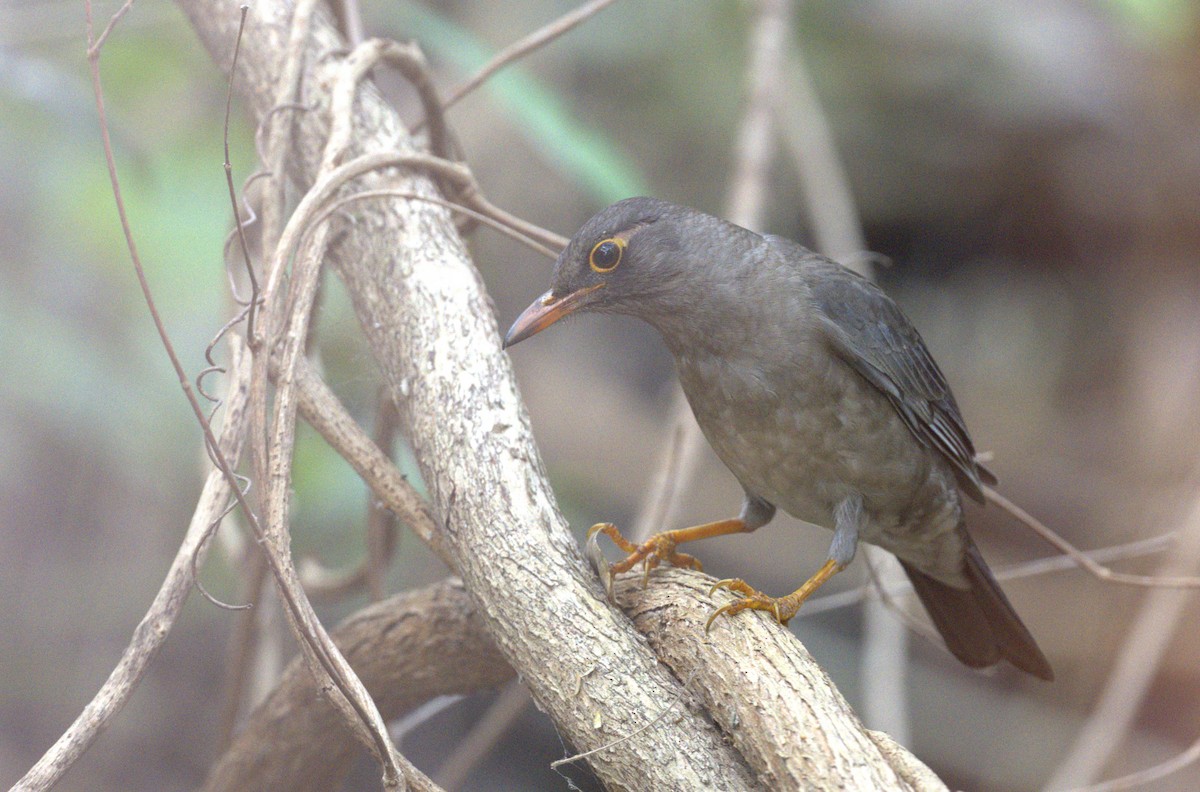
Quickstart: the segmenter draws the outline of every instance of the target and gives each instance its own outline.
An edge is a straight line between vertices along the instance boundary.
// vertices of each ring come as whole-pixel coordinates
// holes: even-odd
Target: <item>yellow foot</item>
[[[800,602],[793,603],[793,595],[777,598],[771,597],[753,588],[741,579],[725,579],[717,582],[709,591],[710,596],[718,590],[723,589],[742,594],[742,598],[716,609],[707,620],[705,627],[706,634],[716,619],[722,615],[731,616],[745,610],[761,610],[770,612],[778,623],[786,625],[799,609]]]
[[[656,534],[640,545],[634,543],[623,537],[612,523],[599,523],[589,528],[585,550],[585,554],[600,577],[611,600],[613,592],[613,579],[615,575],[629,570],[639,562],[643,563],[643,587],[647,584],[650,571],[664,562],[679,567],[686,567],[701,571],[702,566],[699,560],[689,554],[679,552],[675,549],[678,543],[677,531],[668,531]],[[608,565],[598,546],[599,534],[607,535],[627,556],[621,561]]]
[[[716,619],[722,615],[733,615],[745,610],[761,610],[771,612],[778,623],[785,625],[795,616],[806,599],[831,577],[844,567],[830,558],[815,574],[798,589],[789,595],[777,598],[771,597],[753,588],[741,579],[727,579],[719,581],[710,589],[710,596],[719,589],[724,589],[741,594],[742,598],[716,609],[710,616],[706,623],[705,630],[707,634]]]

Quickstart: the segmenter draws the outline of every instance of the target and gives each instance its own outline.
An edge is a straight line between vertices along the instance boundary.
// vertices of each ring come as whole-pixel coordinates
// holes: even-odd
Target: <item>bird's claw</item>
[[[598,538],[600,533],[598,525],[592,527],[588,532],[584,550],[584,554],[603,585],[608,599],[613,601],[613,576],[610,571],[609,564],[598,544]]]
[[[632,568],[640,561],[643,565],[642,586],[647,587],[650,572],[664,562],[676,567],[688,567],[702,572],[702,563],[693,556],[676,550],[677,543],[669,531],[656,534],[640,545],[634,543],[624,537],[612,523],[597,523],[589,528],[584,551],[586,557],[601,580],[611,601],[613,597],[613,584],[616,575]],[[627,556],[621,561],[609,565],[598,545],[598,539],[601,534],[608,536]]]
[[[723,615],[731,616],[747,609],[769,611],[778,623],[786,625],[792,614],[784,615],[780,608],[780,598],[770,597],[755,589],[741,579],[732,578],[718,581],[709,590],[710,597],[718,590],[723,589],[741,594],[741,598],[718,608],[710,615],[705,625],[705,634],[709,632],[716,619]]]

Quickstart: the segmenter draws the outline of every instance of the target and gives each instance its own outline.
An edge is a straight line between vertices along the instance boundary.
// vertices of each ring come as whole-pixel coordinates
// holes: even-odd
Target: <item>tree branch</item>
[[[621,614],[606,604],[553,502],[506,356],[502,355],[491,305],[445,210],[422,201],[363,202],[329,257],[352,293],[359,319],[381,365],[429,489],[435,514],[446,527],[450,554],[505,655],[528,683],[535,699],[578,749],[592,749],[634,730],[650,714],[686,695]],[[644,734],[635,746],[595,754],[589,762],[609,785],[634,789],[747,789],[756,786],[748,768],[711,722],[699,714],[684,710]],[[296,117],[289,174],[300,185],[313,183],[328,128],[328,88],[339,64],[330,54],[344,47],[322,12],[313,17],[300,98],[315,110]],[[237,83],[259,118],[272,109],[277,65],[286,45],[287,11],[283,3],[258,4],[242,45],[242,68]],[[347,155],[410,145],[395,112],[368,88],[357,102],[354,123],[357,134]],[[183,0],[179,3],[218,62],[227,65],[237,7],[226,0]],[[375,174],[360,180],[362,186],[388,185],[428,195],[434,187],[424,176],[397,179]],[[592,724],[600,710],[606,714],[599,729]]]
[[[654,585],[643,589],[636,573],[617,579],[617,601],[656,650],[725,729],[772,790],[849,788],[945,790],[931,770],[885,735],[865,729],[812,657],[785,629],[762,617],[723,622],[707,636],[702,622],[709,609],[709,577],[686,570],[665,569],[655,573]],[[387,719],[394,719],[435,696],[469,692],[501,683],[512,676],[460,582],[453,579],[367,607],[332,633]],[[231,749],[221,759],[204,789],[208,792],[257,788],[315,790],[335,787],[358,745],[335,711],[319,696],[310,674],[295,660],[269,698],[257,709]],[[646,713],[647,723],[660,713]]]
[[[925,765],[889,739],[881,747],[875,733],[868,731],[815,660],[787,629],[764,616],[720,620],[707,635],[703,624],[713,606],[710,577],[687,569],[656,569],[653,584],[642,589],[640,573],[630,573],[616,580],[616,598],[661,657],[700,699],[768,788],[774,790],[829,789],[885,789],[946,790],[944,785]]]
[[[512,677],[513,672],[497,650],[460,582],[452,579],[367,606],[333,631],[332,638],[352,665],[386,719],[394,719],[435,696],[492,688]],[[252,714],[247,724],[212,770],[204,792],[265,789],[317,792],[337,788],[360,745],[299,657],[291,663],[273,692]]]

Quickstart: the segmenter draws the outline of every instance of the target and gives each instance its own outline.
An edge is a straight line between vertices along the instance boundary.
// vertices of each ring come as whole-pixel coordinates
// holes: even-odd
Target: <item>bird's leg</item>
[[[780,624],[786,625],[795,615],[805,601],[831,577],[849,565],[856,552],[859,534],[864,518],[860,496],[851,496],[842,501],[835,510],[835,530],[827,560],[803,585],[791,594],[777,598],[769,596],[755,589],[741,579],[728,579],[717,582],[710,591],[710,595],[721,588],[741,594],[742,598],[716,609],[710,616],[705,627],[706,633],[720,615],[732,615],[748,609],[769,611]]]
[[[636,544],[625,538],[612,523],[598,523],[589,529],[585,552],[596,568],[611,599],[613,577],[632,568],[641,561],[644,565],[643,586],[647,584],[650,571],[665,561],[674,566],[702,570],[702,563],[695,556],[675,550],[679,544],[717,536],[753,531],[770,520],[774,513],[774,506],[754,496],[748,494],[739,517],[716,521],[696,526],[657,533],[641,544]],[[620,561],[606,566],[596,542],[600,533],[607,536],[628,556]]]

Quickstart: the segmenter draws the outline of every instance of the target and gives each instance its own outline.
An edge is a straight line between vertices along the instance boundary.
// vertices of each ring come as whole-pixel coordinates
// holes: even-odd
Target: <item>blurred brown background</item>
[[[1200,4],[1178,0],[940,2],[933,0],[797,3],[793,25],[851,179],[871,250],[890,262],[876,276],[916,322],[952,384],[979,447],[992,452],[1004,493],[1088,550],[1176,530],[1197,495],[1200,424]],[[199,491],[200,439],[142,306],[113,211],[86,73],[80,3],[5,1],[0,14],[0,538],[0,786],[12,783],[53,742],[108,674],[159,584]],[[623,2],[496,79],[449,114],[466,156],[493,202],[568,236],[597,208],[642,191],[719,213],[730,178],[733,136],[743,104],[748,2]],[[102,64],[117,152],[132,219],[160,307],[192,372],[229,309],[220,252],[229,217],[221,160],[223,82],[172,5],[152,0],[137,4],[107,46]],[[907,679],[912,749],[957,789],[1020,790],[1045,784],[1095,704],[1147,595],[1068,570],[1008,582],[1005,587],[1056,667],[1055,684],[971,672],[915,637]],[[649,329],[620,318],[582,318],[517,348],[512,356],[559,499],[578,533],[599,519],[630,523],[665,440],[673,374],[667,352]],[[59,788],[64,789],[193,789],[212,758],[231,616],[196,597],[131,704]],[[485,2],[363,3],[367,34],[419,40],[448,88],[493,52],[574,6],[575,2]],[[1199,737],[1196,603],[1189,599],[1105,778],[1174,756]],[[298,450],[295,549],[333,566],[360,558],[366,494],[351,472],[309,435]],[[829,535],[782,518],[753,536],[714,540],[697,549],[712,574],[743,576],[770,592],[788,592],[822,561]],[[329,284],[320,317],[320,355],[329,381],[368,424],[378,380],[338,284]],[[567,788],[546,765],[564,753],[550,725],[532,710],[467,784],[477,790]],[[471,242],[504,327],[546,285],[550,262],[483,230]],[[793,627],[854,704],[860,695],[861,611],[852,606],[795,620]],[[405,734],[401,749],[432,772],[490,699],[455,702]],[[993,507],[971,513],[971,526],[997,570],[1052,552]],[[784,149],[775,154],[765,229],[812,243],[794,161]],[[731,515],[741,490],[710,454],[685,499],[681,525]],[[445,572],[407,536],[390,581],[393,590],[437,580]],[[239,180],[254,171],[252,130],[241,116],[231,141]],[[220,550],[203,572],[210,589],[232,600],[238,593]],[[1190,768],[1141,788],[1198,789],[1200,769]],[[1155,572],[1170,552],[1118,561],[1121,570]],[[862,584],[861,561],[827,587],[832,592]],[[407,118],[418,117],[411,95],[385,78]],[[324,609],[331,622],[362,604],[361,598]],[[365,766],[351,786],[370,789],[373,772]],[[595,787],[585,770],[571,770],[575,784]]]

